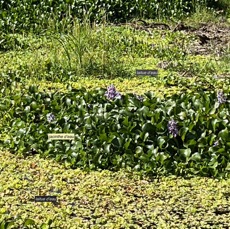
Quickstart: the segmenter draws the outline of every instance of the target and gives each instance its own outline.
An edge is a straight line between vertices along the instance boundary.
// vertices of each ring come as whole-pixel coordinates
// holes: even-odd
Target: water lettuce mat
[[[122,171],[118,172],[103,171],[85,172],[78,169],[73,170],[64,167],[53,160],[42,159],[38,155],[31,157],[24,158],[5,152],[0,152],[0,178],[1,182],[0,191],[0,219],[15,219],[16,223],[13,228],[20,228],[16,225],[22,224],[25,219],[33,219],[36,223],[40,225],[49,221],[51,228],[171,228],[230,228],[230,179],[226,180],[220,180],[209,178],[183,178],[172,176],[155,178],[141,177],[137,174],[133,174]],[[33,202],[34,197],[40,195],[53,196],[57,196],[58,203],[45,202]]]

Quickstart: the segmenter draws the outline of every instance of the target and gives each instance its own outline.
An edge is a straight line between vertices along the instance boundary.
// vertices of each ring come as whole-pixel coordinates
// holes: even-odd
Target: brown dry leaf
[[[30,165],[31,170],[32,169],[34,169],[38,166],[36,164],[32,162]]]

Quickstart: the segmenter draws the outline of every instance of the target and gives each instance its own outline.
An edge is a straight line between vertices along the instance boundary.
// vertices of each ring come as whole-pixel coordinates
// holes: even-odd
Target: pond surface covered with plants
[[[224,0],[216,2],[209,1],[173,1],[173,5],[156,0],[154,4],[148,1],[98,1],[94,3],[87,1],[42,1],[38,2],[28,1],[0,2],[0,80],[0,228],[230,228],[230,124],[229,120],[230,104],[229,78],[230,74],[230,27],[229,2]],[[49,139],[49,134],[73,134],[74,139],[57,140]],[[58,199],[53,202],[35,202],[35,196],[53,196]],[[136,70],[157,70],[158,74],[154,76],[141,76],[136,74]]]

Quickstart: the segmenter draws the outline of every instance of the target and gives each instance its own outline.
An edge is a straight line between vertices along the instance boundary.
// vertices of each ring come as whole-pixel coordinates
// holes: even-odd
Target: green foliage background
[[[145,98],[143,102],[139,100],[132,94],[123,95],[121,99],[117,99],[110,101],[106,99],[104,89],[96,90],[88,92],[84,89],[78,90],[69,87],[69,93],[62,93],[56,92],[52,93],[38,92],[37,86],[29,86],[28,91],[24,90],[15,95],[5,89],[5,96],[0,99],[0,116],[4,121],[1,128],[7,137],[0,142],[2,147],[10,151],[25,155],[34,150],[43,156],[53,158],[66,163],[73,168],[80,167],[86,169],[105,169],[118,170],[123,168],[137,170],[149,175],[169,174],[184,175],[188,174],[205,176],[228,177],[230,168],[229,159],[229,136],[230,126],[228,118],[229,114],[229,102],[218,105],[216,93],[210,92],[198,91],[192,95],[183,93],[169,98],[159,99],[151,92],[145,93]],[[75,139],[74,143],[63,141],[47,141],[47,133],[75,133]],[[178,122],[179,135],[175,138],[167,131],[167,124],[172,118]],[[46,118],[47,113],[53,113],[56,118],[54,122],[49,123]],[[218,145],[213,144],[218,140]]]
[[[164,1],[158,0],[94,0],[54,0],[56,1],[48,0],[37,1],[35,0],[14,0],[10,1],[0,1],[0,27],[2,31],[8,31],[12,32],[24,30],[32,30],[37,31],[52,26],[60,28],[74,18],[78,18],[83,19],[87,14],[91,20],[100,21],[106,13],[107,20],[114,22],[123,22],[131,19],[135,17],[138,18],[147,18],[151,19],[183,17],[195,11],[197,7],[204,6],[226,7],[225,3],[215,5],[213,1],[199,0],[189,0],[191,1],[179,0]]]
[[[206,178],[200,183],[200,175],[218,178],[229,178],[230,164],[230,125],[229,120],[230,100],[227,82],[218,82],[219,87],[225,87],[224,92],[227,98],[227,103],[217,105],[217,91],[209,88],[215,86],[213,76],[228,72],[228,49],[223,57],[224,61],[213,64],[212,57],[187,56],[186,48],[191,44],[191,39],[177,33],[166,34],[166,41],[161,40],[162,34],[154,30],[154,36],[144,40],[141,34],[135,34],[132,30],[104,29],[105,23],[101,27],[93,29],[92,22],[125,22],[134,18],[157,20],[172,19],[181,19],[202,9],[214,8],[229,13],[229,0],[173,0],[169,1],[153,0],[64,0],[13,0],[0,2],[0,49],[1,53],[0,66],[0,148],[16,154],[7,159],[6,154],[0,153],[1,162],[0,167],[1,186],[0,213],[0,228],[20,228],[13,224],[24,222],[24,226],[35,225],[37,220],[33,213],[28,220],[28,202],[20,211],[9,194],[13,189],[16,200],[27,199],[28,184],[22,178],[23,172],[16,167],[23,167],[24,171],[31,172],[31,167],[17,161],[17,156],[25,157],[26,163],[30,163],[29,156],[50,157],[70,168],[75,168],[71,178],[69,170],[65,170],[71,181],[76,178],[76,168],[112,170],[111,177],[119,170],[138,171],[138,174],[159,176],[169,174],[197,177],[191,189],[191,180],[187,180],[187,190],[176,181],[164,182],[157,180],[150,190],[139,183],[130,184],[130,180],[125,180],[122,171],[116,186],[122,185],[127,188],[137,188],[135,196],[132,192],[130,198],[136,197],[133,208],[127,212],[127,202],[130,207],[129,199],[123,198],[126,194],[117,192],[95,179],[102,175],[83,178],[90,186],[81,187],[74,193],[72,188],[63,183],[64,194],[71,198],[79,195],[79,190],[83,190],[83,196],[89,195],[92,200],[91,210],[95,205],[95,191],[92,187],[93,181],[98,187],[98,205],[102,210],[102,217],[96,212],[89,212],[90,207],[87,202],[81,213],[81,204],[74,209],[62,207],[64,220],[45,220],[40,228],[50,228],[50,224],[63,225],[74,212],[83,219],[89,213],[86,229],[99,216],[99,227],[106,221],[111,229],[110,219],[114,220],[113,224],[119,227],[129,221],[132,214],[141,216],[145,223],[140,226],[146,229],[150,224],[147,220],[159,221],[158,227],[167,228],[180,224],[197,226],[212,225],[229,225],[228,209],[223,209],[223,203],[227,203],[229,196],[229,179],[217,184],[213,178],[212,183],[208,183]],[[125,65],[132,65],[132,72],[136,67],[155,66],[159,60],[169,61],[169,74],[161,73],[158,79],[131,80],[131,75]],[[129,79],[120,82],[123,88],[121,99],[109,100],[105,97],[105,87],[109,81],[95,81],[96,76],[107,78],[115,77],[118,83],[118,76]],[[29,83],[28,78],[35,84],[41,85],[41,80],[49,80],[60,83],[62,89],[65,87],[65,94],[57,90],[48,92]],[[75,141],[51,141],[47,139],[47,133],[71,133],[76,135]],[[178,122],[179,136],[173,137],[168,131],[167,124],[172,118]],[[70,84],[66,87],[63,83],[72,80],[80,86],[91,86],[96,83],[100,89],[88,91],[83,88],[76,90]],[[165,86],[162,99],[151,92],[147,92],[147,86]],[[103,211],[108,200],[101,201],[101,197],[107,197],[113,201],[114,210],[106,215]],[[159,197],[162,208],[159,219],[151,209],[159,209],[156,192],[159,183],[162,187]],[[125,86],[129,86],[136,93],[145,92],[143,102],[127,91]],[[177,86],[179,93],[171,97],[166,92],[165,87]],[[57,170],[48,168],[49,160],[45,160],[42,171],[65,174]],[[34,183],[35,189],[42,186],[48,192],[46,179]],[[181,72],[188,70],[199,80],[182,77]],[[45,116],[50,113],[55,114],[55,120],[49,124]],[[32,209],[48,216],[46,206],[37,210],[33,205]],[[177,214],[182,207],[186,221],[181,221]],[[205,195],[206,206],[196,193],[201,190],[202,199]],[[117,211],[120,207],[122,217],[117,221]],[[190,202],[185,202],[185,193],[192,191],[187,198]],[[133,225],[137,225],[141,220],[133,218]],[[200,205],[194,206],[193,196]],[[78,78],[80,74],[85,77],[84,82]],[[74,188],[80,183],[78,179],[73,184]],[[44,81],[45,89],[51,83]],[[83,223],[79,221],[79,228],[84,228]],[[137,209],[147,210],[145,215]],[[179,76],[172,74],[175,70],[179,72]],[[107,196],[108,189],[114,196]],[[88,19],[87,24],[82,23],[83,19]],[[125,63],[132,57],[135,61]],[[183,92],[185,86],[190,92]],[[168,195],[170,203],[164,200]],[[211,196],[207,195],[207,189],[211,192]],[[58,187],[61,179],[57,178]],[[9,212],[14,218],[9,219]],[[155,56],[148,60],[147,56]],[[95,52],[94,46],[99,47]],[[92,75],[94,78],[85,78]]]

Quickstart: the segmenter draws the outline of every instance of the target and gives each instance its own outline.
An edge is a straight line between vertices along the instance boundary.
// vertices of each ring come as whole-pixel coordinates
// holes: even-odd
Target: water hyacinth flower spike
[[[142,102],[143,102],[144,98],[142,95],[140,95],[134,94],[137,99]]]
[[[106,94],[105,92],[105,97],[106,95],[107,99],[112,100],[116,98],[120,99],[121,98],[121,94],[120,93],[116,91],[116,89],[114,85],[110,85],[107,89]]]
[[[55,120],[55,116],[51,113],[50,113],[48,114],[47,115],[47,121],[50,123]]]
[[[175,137],[177,137],[179,132],[177,126],[177,124],[175,120],[172,120],[168,122],[168,127],[167,125],[169,133],[173,135]]]
[[[219,91],[217,95],[217,99],[219,104],[222,104],[226,102],[227,100],[222,91]]]

